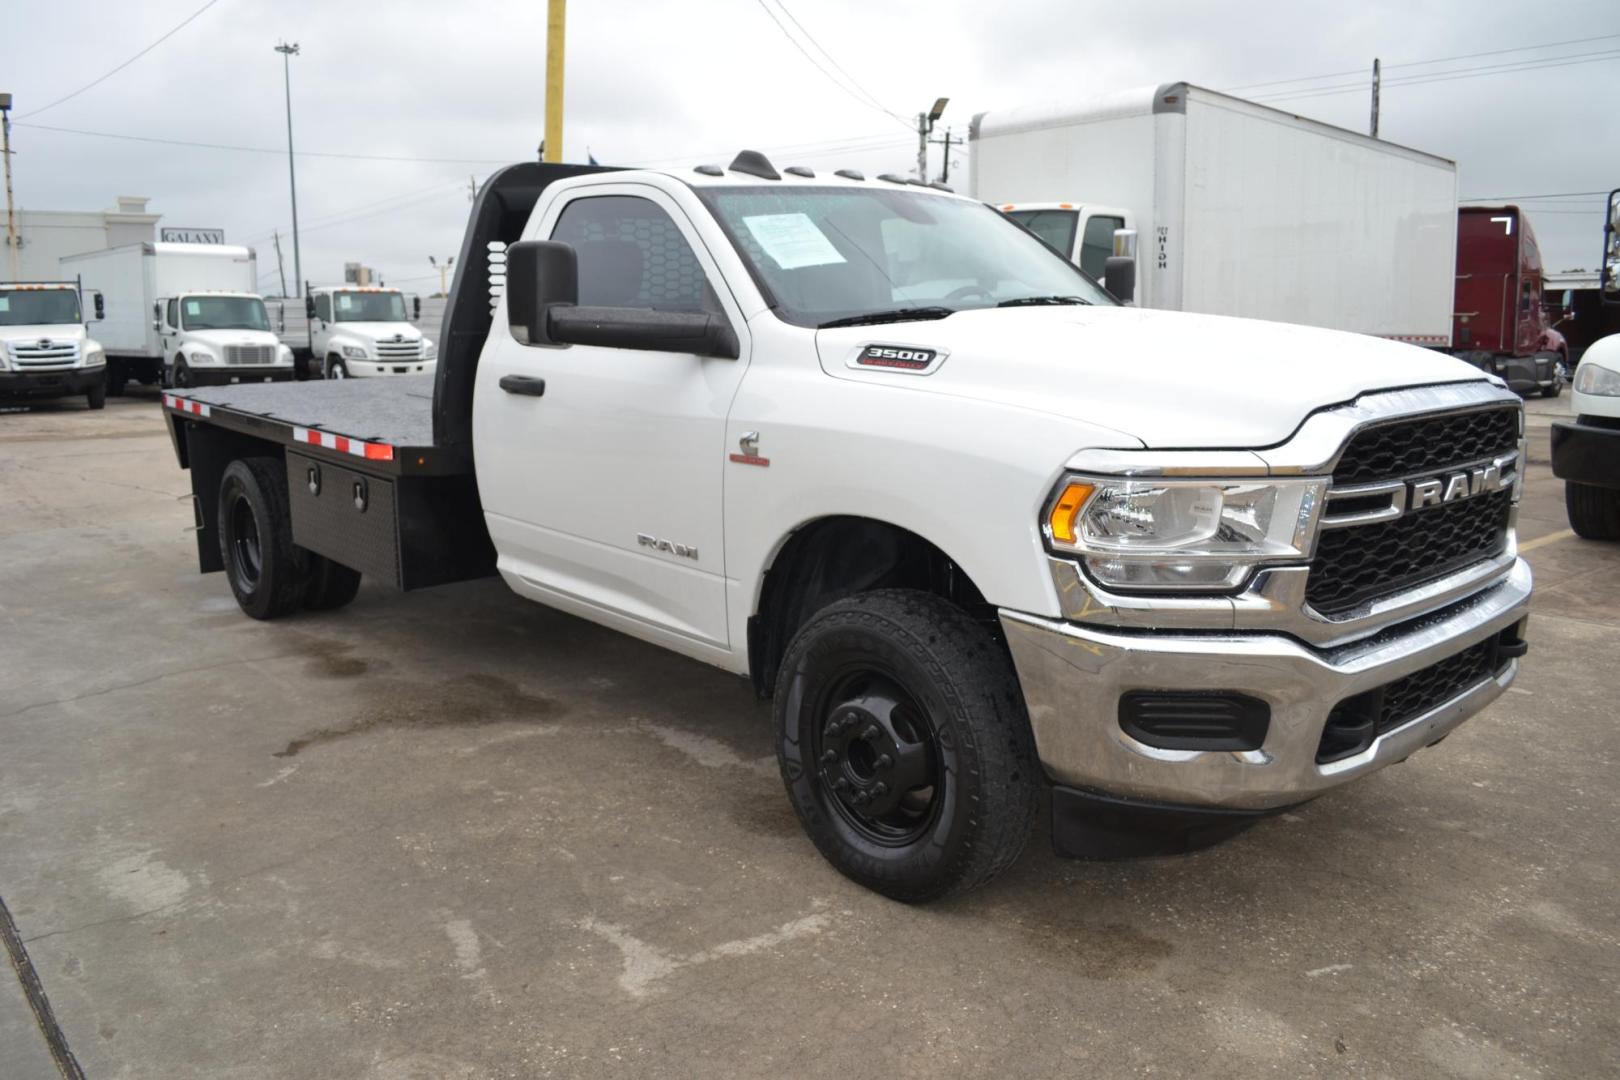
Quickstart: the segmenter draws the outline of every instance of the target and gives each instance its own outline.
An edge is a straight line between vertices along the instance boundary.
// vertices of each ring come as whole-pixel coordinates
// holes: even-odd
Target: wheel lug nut
[[[872,788],[872,795],[876,797],[887,794],[889,789],[886,783],[879,782]]]
[[[849,781],[845,778],[841,777],[836,779],[833,785],[834,789],[840,791],[846,791],[849,787]]]
[[[881,730],[877,724],[870,724],[862,734],[865,739],[872,740],[877,739],[881,734]]]
[[[836,751],[830,749],[824,752],[821,759],[823,763],[830,764],[835,763],[838,757]]]
[[[893,767],[894,762],[892,757],[888,754],[881,754],[877,760],[876,764],[879,769],[887,770]]]

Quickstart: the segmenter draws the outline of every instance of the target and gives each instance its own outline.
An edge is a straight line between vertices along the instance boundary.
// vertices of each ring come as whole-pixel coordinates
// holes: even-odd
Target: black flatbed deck
[[[164,407],[178,420],[200,421],[292,446],[303,452],[357,466],[360,458],[368,469],[391,475],[450,475],[470,471],[470,456],[462,449],[435,445],[433,434],[434,378],[433,374],[327,381],[234,384],[164,392]]]

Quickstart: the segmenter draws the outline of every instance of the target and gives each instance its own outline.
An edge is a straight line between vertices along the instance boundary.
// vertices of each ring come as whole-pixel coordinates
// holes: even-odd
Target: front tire
[[[1019,686],[1003,648],[961,609],[934,594],[888,589],[850,597],[819,610],[796,634],[783,659],[775,699],[779,765],[800,823],[826,859],[852,880],[898,901],[920,902],[985,884],[1015,861],[1030,835],[1039,796],[1040,772]]]
[[[339,357],[334,355],[327,357],[323,372],[323,379],[346,379],[350,377],[345,361]]]
[[[108,389],[104,376],[102,380],[97,382],[86,391],[87,406],[91,410],[104,410]]]
[[[1567,514],[1572,528],[1582,538],[1593,540],[1620,540],[1620,491],[1597,486],[1566,481],[1565,489]]]
[[[177,354],[173,366],[171,381],[174,388],[185,389],[193,387],[194,381],[192,371],[183,356]]]
[[[296,612],[303,605],[308,579],[307,556],[292,540],[285,466],[281,460],[268,457],[249,457],[230,462],[222,476],[218,510],[218,530],[226,575],[239,605],[245,613],[256,619],[269,620]]]

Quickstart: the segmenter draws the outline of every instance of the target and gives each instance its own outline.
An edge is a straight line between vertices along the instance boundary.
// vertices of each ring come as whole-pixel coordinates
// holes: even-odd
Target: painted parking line
[[[1529,552],[1539,547],[1558,542],[1574,537],[1575,533],[1573,529],[1566,529],[1543,536],[1519,545],[1517,550],[1521,555]]]

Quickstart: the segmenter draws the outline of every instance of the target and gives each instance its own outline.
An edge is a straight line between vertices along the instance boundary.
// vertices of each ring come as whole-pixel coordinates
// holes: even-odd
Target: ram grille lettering
[[[1501,466],[1493,464],[1425,479],[1408,481],[1408,494],[1406,510],[1410,511],[1452,503],[1463,499],[1500,491],[1504,486]]]

